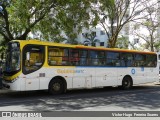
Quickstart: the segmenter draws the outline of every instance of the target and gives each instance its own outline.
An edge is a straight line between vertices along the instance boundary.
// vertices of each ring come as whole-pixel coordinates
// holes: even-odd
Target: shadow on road
[[[132,88],[134,89],[128,90],[120,90],[119,88],[115,87],[111,87],[95,89],[80,90],[76,90],[68,91],[66,94],[53,96],[48,94],[47,91],[40,91],[24,92],[8,93],[0,95],[0,107],[11,106],[22,106],[27,109],[29,110],[36,111],[53,111],[57,110],[64,111],[81,110],[85,110],[85,108],[96,108],[101,106],[106,107],[107,111],[107,107],[114,106],[123,108],[127,108],[132,110],[137,109],[142,110],[146,109],[155,110],[159,108],[160,108],[160,86],[136,86]]]

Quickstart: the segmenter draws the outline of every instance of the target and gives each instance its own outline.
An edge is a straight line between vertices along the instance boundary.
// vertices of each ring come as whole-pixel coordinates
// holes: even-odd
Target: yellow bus
[[[120,86],[125,89],[128,89],[137,84],[153,82],[158,81],[158,71],[159,67],[157,64],[157,54],[153,52],[148,52],[131,50],[127,50],[108,48],[95,47],[79,45],[70,45],[57,43],[47,42],[36,40],[14,40],[10,42],[7,45],[5,69],[3,73],[3,86],[11,90],[18,91],[43,90],[48,90],[52,94],[58,94],[66,92],[66,90],[71,89],[75,89],[92,88],[108,86]]]

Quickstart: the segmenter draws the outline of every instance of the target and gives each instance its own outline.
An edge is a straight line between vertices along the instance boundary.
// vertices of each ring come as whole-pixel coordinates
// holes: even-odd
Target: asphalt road
[[[0,110],[3,111],[56,111],[54,110],[63,111],[137,111],[137,110],[160,111],[160,85],[149,84],[149,85],[134,86],[131,90],[122,90],[116,87],[111,87],[95,89],[77,90],[73,90],[69,91],[68,90],[66,94],[58,95],[52,96],[54,95],[49,95],[47,91],[42,91],[20,92],[16,92],[12,93],[2,92],[0,94]]]

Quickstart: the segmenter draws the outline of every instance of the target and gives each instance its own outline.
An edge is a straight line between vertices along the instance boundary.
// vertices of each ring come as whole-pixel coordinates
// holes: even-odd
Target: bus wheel
[[[51,94],[55,94],[53,95],[58,94],[59,94],[63,93],[64,87],[63,81],[60,79],[54,79],[50,82],[49,87],[49,93]]]
[[[122,83],[122,89],[130,89],[132,86],[133,85],[131,77],[127,76],[123,78]]]

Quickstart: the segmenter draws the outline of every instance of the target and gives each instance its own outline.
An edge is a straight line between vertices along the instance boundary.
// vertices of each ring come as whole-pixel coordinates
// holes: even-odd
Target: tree
[[[141,6],[143,6],[143,3],[150,1],[148,0],[98,0],[98,8],[94,11],[98,11],[94,13],[96,15],[98,19],[97,20],[99,23],[104,29],[109,39],[108,40],[109,47],[115,47],[117,40],[118,36],[123,28],[124,29],[125,33],[125,34],[129,34],[129,24],[132,20],[133,21],[144,18],[144,17],[148,15],[137,17],[137,14],[140,13],[146,9],[146,8]]]
[[[4,39],[3,43],[6,43],[14,39],[23,40],[27,39],[27,38],[31,32],[32,35],[39,33],[41,37],[41,39],[45,39],[50,40],[55,39],[60,36],[62,29],[64,32],[68,32],[73,31],[74,26],[76,25],[78,30],[80,31],[82,23],[88,23],[86,22],[89,17],[88,13],[86,10],[90,5],[90,1],[84,0],[75,0],[77,1],[71,0],[19,0],[1,0],[0,3],[0,33],[3,37]],[[81,16],[85,16],[84,18]]]
[[[154,46],[156,50],[156,52],[160,51],[160,41],[157,41],[154,45]]]
[[[158,30],[160,26],[160,22],[158,18],[159,17],[158,8],[157,4],[155,2],[154,5],[150,2],[146,3],[144,3],[145,10],[140,14],[146,14],[149,16],[144,16],[146,17],[141,20],[137,21],[134,23],[133,24],[134,27],[133,28],[132,34],[139,38],[141,43],[142,41],[144,44],[144,49],[147,49],[151,51],[157,51],[159,48],[160,43],[159,38],[160,37],[158,33]],[[143,30],[140,30],[140,28],[143,28]]]
[[[97,42],[100,42],[100,40],[96,39],[96,35],[95,32],[90,32],[92,33],[84,33],[83,36],[86,40],[84,42],[85,45],[88,45],[95,46]]]
[[[4,57],[4,52],[6,49],[6,47],[1,45],[1,40],[0,43],[0,59],[2,60]],[[0,34],[0,40],[4,39],[3,38]]]
[[[52,40],[57,39],[57,35],[59,39],[60,38],[64,38],[60,40],[67,40],[67,43],[73,44],[77,44],[76,38],[77,38],[78,33],[80,33],[83,27],[84,27],[88,28],[90,23],[89,24],[90,15],[88,11],[86,10],[91,7],[90,6],[93,0],[79,0],[73,1],[73,0],[64,1],[66,2],[66,5],[62,8],[64,9],[57,9],[56,14],[57,15],[54,15],[55,13],[56,12],[52,12],[51,15],[51,20],[49,20],[47,21],[55,20],[51,23],[54,23],[54,25],[49,25],[49,27],[45,27],[44,29],[43,25],[40,29],[42,32],[43,30],[43,34],[45,37],[46,38],[47,38],[52,41]],[[55,28],[53,31],[50,31],[50,27]],[[48,33],[49,34],[45,34],[45,36],[44,33]],[[43,22],[46,23],[46,21]],[[63,0],[62,2],[64,2]],[[52,16],[56,16],[54,17]],[[54,32],[54,36],[53,34]]]
[[[119,36],[117,39],[116,46],[114,47],[119,48],[128,49],[129,45],[129,41],[128,37],[126,37],[122,35],[123,36]]]
[[[27,36],[35,26],[37,24],[43,19],[44,19],[51,9],[55,7],[55,3],[53,3],[49,0],[44,1],[28,0],[15,0],[17,1],[2,0],[1,2],[2,12],[0,13],[1,19],[1,29],[0,34],[4,37],[5,41],[5,42],[9,42],[10,40],[17,39],[24,39],[24,41],[27,37]]]
[[[139,39],[134,39],[134,41],[129,41],[129,48],[133,50],[141,50],[142,51],[146,49],[144,49],[145,47],[143,46],[147,46],[141,43],[139,43]]]

